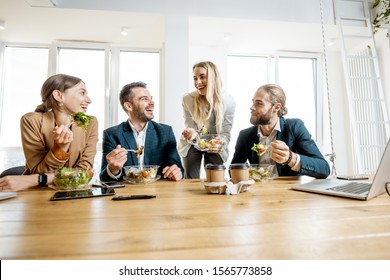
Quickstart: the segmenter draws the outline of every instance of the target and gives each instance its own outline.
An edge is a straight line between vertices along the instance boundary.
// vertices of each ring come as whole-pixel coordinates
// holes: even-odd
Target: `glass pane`
[[[120,54],[119,86],[119,91],[121,90],[123,86],[132,82],[142,81],[146,83],[147,87],[155,102],[154,115],[154,121],[158,122],[159,120],[160,73],[160,53],[154,52],[141,52],[121,51]],[[122,108],[118,100],[118,124],[128,119],[128,117]],[[118,93],[118,99],[119,97],[119,92]]]
[[[87,114],[97,117],[99,124],[99,144],[102,141],[101,136],[103,133],[105,121],[105,66],[105,50],[77,49],[60,48],[58,60],[59,66],[58,65],[59,73],[66,74],[78,77],[84,81],[90,98],[91,98],[92,102],[88,108]]]
[[[49,52],[47,48],[34,48],[12,47],[6,47],[4,58],[4,93],[1,105],[0,143],[0,147],[21,147],[20,124],[20,117],[26,113],[34,111],[39,104],[41,104],[40,90],[43,83],[46,79],[48,74],[48,56]]]
[[[312,58],[295,58],[279,57],[279,84],[284,89],[286,96],[286,106],[288,110],[287,118],[300,118],[304,122],[306,127],[314,139],[317,140],[316,133],[316,78],[315,67],[316,59]],[[302,110],[302,106],[304,106],[304,110]]]
[[[227,63],[227,92],[235,97],[236,105],[235,116],[229,148],[230,154],[228,160],[229,164],[234,153],[234,147],[240,130],[250,127],[251,125],[249,121],[250,117],[250,108],[252,104],[252,99],[257,89],[268,81],[268,72],[267,57],[232,56],[228,56]]]

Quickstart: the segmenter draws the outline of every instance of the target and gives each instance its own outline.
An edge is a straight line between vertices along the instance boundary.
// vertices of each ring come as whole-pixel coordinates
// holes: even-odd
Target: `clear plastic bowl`
[[[54,182],[54,188],[57,190],[75,190],[86,189],[90,188],[90,182],[94,175],[93,170],[89,170],[77,168],[61,167],[55,173]]]
[[[142,167],[139,165],[135,165],[133,166],[126,166],[124,167],[125,173],[125,180],[131,183],[136,184],[142,184],[151,182],[156,180],[157,178],[157,173],[159,166],[157,165],[143,165]]]
[[[249,168],[249,175],[250,179],[257,181],[265,182],[273,179],[274,177],[273,171],[275,166],[271,164],[251,164]]]
[[[216,134],[203,134],[205,135],[201,135],[194,146],[196,149],[210,153],[221,153],[224,149],[227,143],[226,137],[222,135]]]

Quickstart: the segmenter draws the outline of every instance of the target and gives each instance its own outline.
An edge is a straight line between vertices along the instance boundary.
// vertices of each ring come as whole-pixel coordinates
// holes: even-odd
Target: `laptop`
[[[301,191],[330,195],[350,198],[364,200],[368,200],[384,193],[390,190],[390,174],[389,170],[390,164],[390,140],[388,141],[372,183],[356,181],[350,181],[335,179],[314,180],[314,181],[294,186],[290,189]],[[386,191],[387,185],[386,187],[387,182],[389,187]]]
[[[0,200],[2,200],[15,197],[17,196],[17,193],[15,192],[0,192]]]

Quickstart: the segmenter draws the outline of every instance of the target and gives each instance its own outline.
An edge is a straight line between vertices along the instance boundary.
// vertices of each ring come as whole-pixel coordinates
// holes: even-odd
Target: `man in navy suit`
[[[123,108],[130,118],[128,120],[116,126],[104,130],[103,135],[103,146],[102,161],[100,179],[104,181],[122,180],[124,175],[123,166],[139,165],[139,161],[143,161],[143,165],[159,165],[158,174],[165,178],[177,181],[182,179],[184,172],[180,157],[178,153],[176,139],[171,126],[152,121],[154,108],[154,102],[144,82],[134,82],[123,87],[120,93],[120,101]],[[135,150],[144,146],[142,154],[138,157],[133,151],[128,153],[127,149]]]
[[[325,160],[304,124],[300,119],[285,119],[283,116],[287,113],[285,93],[280,86],[272,84],[267,84],[262,86],[256,91],[251,108],[251,114],[250,121],[254,126],[240,131],[236,144],[232,163],[244,163],[248,161],[253,164],[262,163],[270,163],[276,166],[275,171],[275,175],[284,176],[291,176],[306,175],[317,178],[325,178],[329,176],[330,170],[328,162]],[[261,143],[268,149],[263,153],[258,153],[252,149],[253,145]]]

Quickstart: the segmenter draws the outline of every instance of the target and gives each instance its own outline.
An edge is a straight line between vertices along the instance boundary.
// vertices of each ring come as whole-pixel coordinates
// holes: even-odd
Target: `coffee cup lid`
[[[206,164],[205,168],[211,170],[224,170],[227,168],[223,165],[216,164],[212,164],[208,163],[210,164]]]
[[[249,167],[250,166],[246,163],[235,163],[230,165],[230,169],[248,169]]]

